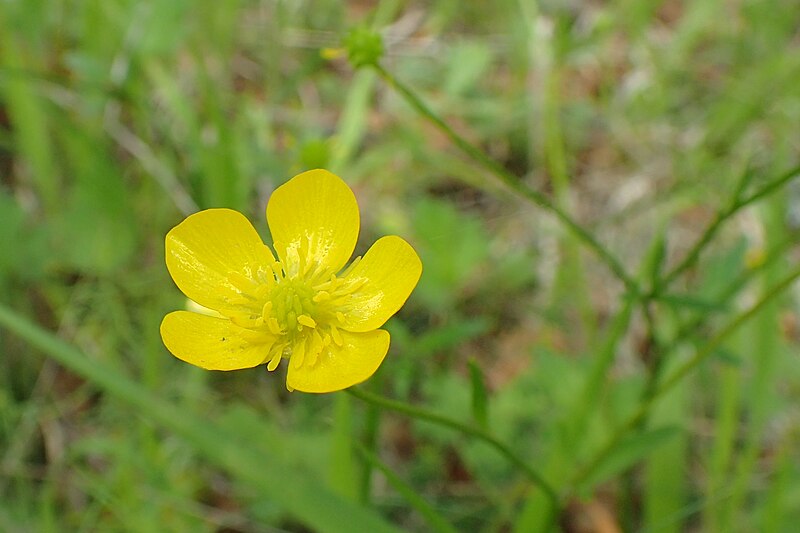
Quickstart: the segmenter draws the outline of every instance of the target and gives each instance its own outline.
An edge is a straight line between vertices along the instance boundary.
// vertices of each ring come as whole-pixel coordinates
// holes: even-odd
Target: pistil
[[[349,297],[367,281],[363,278],[348,279],[347,275],[358,262],[359,257],[340,277],[316,264],[304,264],[296,248],[290,248],[286,254],[286,263],[276,261],[266,268],[258,268],[257,280],[241,274],[230,277],[242,297],[242,303],[248,302],[250,307],[257,302],[263,302],[259,315],[248,312],[238,313],[229,317],[233,322],[250,331],[253,336],[258,337],[269,347],[266,359],[268,371],[276,370],[282,358],[289,358],[294,369],[307,365],[313,367],[324,349],[330,345],[342,346],[344,342],[340,328],[345,324]]]

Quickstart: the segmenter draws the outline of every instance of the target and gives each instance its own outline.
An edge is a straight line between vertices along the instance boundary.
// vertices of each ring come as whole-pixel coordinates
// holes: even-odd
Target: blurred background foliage
[[[435,514],[461,531],[535,531],[542,519],[541,495],[486,444],[444,428],[379,410],[344,396],[288,394],[281,371],[202,372],[173,358],[162,345],[157,328],[163,315],[186,304],[163,267],[163,234],[197,209],[223,206],[243,210],[267,239],[264,210],[270,191],[301,170],[325,166],[352,185],[362,207],[360,253],[381,234],[397,233],[411,240],[425,263],[421,285],[390,325],[391,354],[366,389],[488,428],[559,488],[640,402],[654,367],[672,368],[797,264],[800,189],[794,180],[732,216],[653,308],[651,325],[639,311],[615,338],[614,320],[623,314],[623,286],[552,217],[510,193],[461,153],[370,70],[354,71],[336,50],[349,27],[366,24],[382,32],[386,52],[381,64],[413,88],[460,133],[581,222],[646,286],[676,265],[742,186],[753,191],[797,166],[800,152],[800,10],[795,0],[399,1],[6,0],[0,3],[0,302],[65,341],[56,348],[37,347],[0,328],[0,531],[348,531],[374,531],[390,522],[412,532],[440,528],[402,487],[421,497]],[[728,338],[707,363],[657,403],[644,430],[624,444],[569,501],[559,523],[565,531],[794,531],[800,516],[800,384],[798,293],[791,289]],[[608,342],[612,360],[589,398],[581,395]],[[579,433],[572,430],[576,414],[587,417]]]

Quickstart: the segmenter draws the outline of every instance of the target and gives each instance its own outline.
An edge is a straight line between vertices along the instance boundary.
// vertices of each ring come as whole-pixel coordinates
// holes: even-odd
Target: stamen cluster
[[[176,357],[206,369],[229,370],[254,367],[266,363],[269,371],[275,370],[283,358],[290,359],[286,376],[287,389],[311,392],[333,392],[359,383],[374,373],[386,355],[390,340],[389,332],[379,328],[404,304],[420,277],[422,264],[411,246],[399,236],[387,236],[377,240],[365,255],[343,270],[355,247],[359,228],[359,210],[353,193],[339,177],[320,169],[297,175],[274,191],[267,206],[267,221],[275,244],[273,253],[263,242],[252,224],[240,213],[227,209],[210,209],[193,214],[170,231],[166,238],[166,264],[177,285],[204,312],[174,311],[163,319],[160,332],[166,346]]]

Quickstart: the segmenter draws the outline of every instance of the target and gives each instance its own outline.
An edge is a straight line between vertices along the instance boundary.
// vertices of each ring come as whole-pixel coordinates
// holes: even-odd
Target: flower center
[[[323,350],[329,345],[342,346],[344,342],[339,328],[344,325],[351,306],[350,296],[366,282],[366,278],[350,279],[348,274],[361,258],[356,259],[340,276],[318,265],[307,265],[300,259],[296,250],[287,250],[285,263],[277,262],[251,270],[249,276],[229,272],[229,279],[239,290],[242,297],[241,304],[245,304],[251,311],[230,314],[229,318],[236,324],[247,330],[246,336],[251,342],[262,343],[268,346],[266,358],[270,372],[275,369],[282,358],[289,358],[296,369],[305,364],[313,367]],[[260,313],[254,314],[253,304],[261,306]]]
[[[283,334],[294,337],[305,328],[316,328],[317,322],[314,317],[318,306],[313,300],[314,290],[306,285],[303,280],[297,278],[291,279],[285,278],[276,284],[270,293],[262,311],[262,315],[264,322],[273,334],[279,335]]]

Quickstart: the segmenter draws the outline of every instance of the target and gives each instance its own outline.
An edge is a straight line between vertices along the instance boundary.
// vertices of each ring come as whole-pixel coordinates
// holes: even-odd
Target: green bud
[[[347,50],[349,62],[356,68],[377,64],[383,53],[383,46],[382,39],[379,33],[364,27],[358,27],[350,30],[344,39],[344,45]]]

